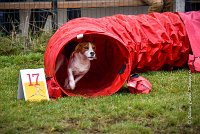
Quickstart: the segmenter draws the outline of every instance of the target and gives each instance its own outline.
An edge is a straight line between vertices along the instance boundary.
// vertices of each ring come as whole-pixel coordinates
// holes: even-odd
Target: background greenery
[[[188,124],[189,108],[189,94],[188,90],[189,72],[187,68],[173,71],[165,71],[151,72],[140,74],[149,80],[153,86],[153,89],[151,93],[147,95],[135,95],[128,92],[125,85],[119,92],[107,97],[88,98],[76,97],[66,97],[55,100],[38,102],[26,102],[23,100],[17,100],[17,95],[19,71],[20,69],[31,68],[38,68],[43,67],[43,54],[48,40],[51,35],[43,35],[37,38],[29,39],[28,45],[25,38],[10,39],[9,37],[0,37],[0,75],[1,73],[0,82],[0,133],[16,134],[29,133],[117,133],[121,134],[154,133],[191,133],[196,134],[200,132],[200,117],[199,113],[200,109],[199,99],[200,93],[200,74],[192,74],[192,124]]]

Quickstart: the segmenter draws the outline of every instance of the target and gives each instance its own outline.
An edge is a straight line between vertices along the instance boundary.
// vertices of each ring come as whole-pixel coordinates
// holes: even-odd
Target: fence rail
[[[73,8],[89,8],[106,7],[118,7],[135,6],[142,6],[146,5],[145,3],[140,0],[119,0],[101,1],[94,1],[91,0],[87,1],[66,1],[58,2],[58,9]],[[52,2],[1,2],[0,5],[0,9],[51,9],[52,7]]]
[[[18,31],[15,33],[20,33],[23,35],[27,35],[30,33],[38,33],[41,31],[50,31],[55,30],[64,23],[72,19],[80,17],[88,17],[97,18],[106,16],[110,16],[116,14],[123,14],[127,15],[142,14],[147,13],[148,7],[153,5],[149,5],[141,0],[11,0],[4,2],[7,0],[0,0],[0,35],[3,31],[3,33],[9,34],[14,31]],[[174,0],[174,11],[182,11],[182,12],[186,11],[199,10],[200,8],[200,0]],[[11,3],[10,1],[15,1]],[[21,1],[17,3],[16,1]]]

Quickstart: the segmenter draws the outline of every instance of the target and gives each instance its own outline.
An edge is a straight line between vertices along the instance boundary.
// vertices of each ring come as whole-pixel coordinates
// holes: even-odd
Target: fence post
[[[56,31],[58,27],[58,11],[57,6],[58,8],[57,4],[58,6],[57,2],[58,4],[57,0],[52,0],[52,4],[53,14],[53,19],[52,23],[53,31]]]
[[[185,0],[175,0],[175,5],[174,3],[175,7],[173,8],[175,8],[175,12],[185,12]]]

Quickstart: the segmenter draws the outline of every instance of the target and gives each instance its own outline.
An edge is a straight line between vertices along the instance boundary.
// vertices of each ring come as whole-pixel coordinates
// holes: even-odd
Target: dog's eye
[[[85,46],[84,49],[86,49],[86,50],[90,48],[87,46]]]
[[[97,48],[95,46],[91,48],[94,50]]]

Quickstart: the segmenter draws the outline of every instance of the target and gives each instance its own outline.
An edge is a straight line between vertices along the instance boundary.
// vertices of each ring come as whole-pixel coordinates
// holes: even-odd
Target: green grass
[[[49,39],[52,35],[52,33],[43,33],[38,36],[31,36],[31,35],[27,37],[21,36],[11,37],[13,36],[4,36],[0,34],[0,55],[15,55],[28,53],[33,52],[37,52],[44,53],[46,45]]]
[[[32,53],[28,54],[11,56],[0,56],[0,103],[0,133],[2,134],[6,133],[10,134],[41,133],[109,133],[117,134],[164,133],[200,133],[200,117],[199,113],[200,109],[199,99],[200,93],[200,74],[192,74],[192,125],[188,124],[189,101],[188,90],[188,81],[189,77],[187,69],[172,71],[165,71],[151,72],[140,74],[151,81],[153,88],[151,93],[147,95],[138,95],[130,94],[124,86],[119,92],[107,97],[88,98],[76,97],[66,97],[55,100],[38,102],[26,102],[23,100],[17,100],[17,95],[19,71],[20,69],[29,68],[38,68],[43,67],[43,54],[39,53]]]

